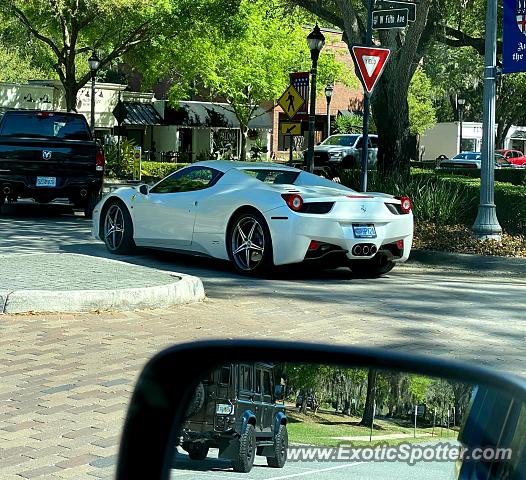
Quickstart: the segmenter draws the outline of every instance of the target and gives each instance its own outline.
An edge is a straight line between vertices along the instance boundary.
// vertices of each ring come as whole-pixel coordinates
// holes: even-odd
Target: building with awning
[[[191,101],[180,101],[177,106],[172,106],[166,101],[155,102],[156,109],[161,112],[165,125],[158,131],[164,131],[163,135],[155,138],[159,150],[177,152],[180,159],[195,161],[211,158],[213,152],[221,151],[229,145],[234,156],[239,157],[240,153],[241,135],[240,124],[231,106],[226,103]],[[272,126],[272,112],[259,107],[256,111],[248,126],[247,153],[257,141],[270,150]]]

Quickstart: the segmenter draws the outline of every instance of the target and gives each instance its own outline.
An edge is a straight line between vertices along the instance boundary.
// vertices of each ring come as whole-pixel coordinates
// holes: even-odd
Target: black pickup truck
[[[40,203],[47,203],[58,198],[67,198],[75,207],[83,208],[86,216],[90,217],[101,193],[105,160],[102,149],[93,138],[89,127],[84,116],[74,113],[35,111],[6,111],[0,120],[0,209],[5,201],[15,201],[19,198],[31,198]]]

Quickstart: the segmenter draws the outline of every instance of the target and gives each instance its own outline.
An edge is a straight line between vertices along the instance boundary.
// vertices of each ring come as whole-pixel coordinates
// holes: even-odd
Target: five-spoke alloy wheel
[[[270,232],[264,218],[259,212],[254,211],[241,214],[232,222],[227,239],[228,253],[237,271],[244,274],[259,274],[266,270],[272,263],[272,245]]]
[[[133,227],[131,218],[127,209],[121,202],[115,201],[111,201],[105,210],[103,222],[103,239],[109,251],[118,254],[126,254],[131,252],[135,246],[133,239]]]

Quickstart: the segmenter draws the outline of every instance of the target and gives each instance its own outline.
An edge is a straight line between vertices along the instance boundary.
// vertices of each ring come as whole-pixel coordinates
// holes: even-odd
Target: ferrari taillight
[[[105,162],[105,157],[103,151],[99,149],[96,154],[96,171],[102,171],[104,170]]]
[[[401,196],[403,197],[399,197],[400,202],[400,206],[402,213],[407,214],[411,212],[412,208],[412,202],[409,197],[405,196]]]
[[[300,211],[303,205],[303,200],[301,196],[297,194],[282,194],[282,197],[286,202],[290,209],[297,212]]]

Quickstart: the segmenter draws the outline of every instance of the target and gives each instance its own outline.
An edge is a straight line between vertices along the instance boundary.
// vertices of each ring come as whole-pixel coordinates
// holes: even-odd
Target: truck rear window
[[[83,117],[71,115],[36,113],[33,114],[27,115],[5,115],[3,119],[0,135],[7,136],[33,138],[51,138],[88,141],[92,139],[87,123]]]

